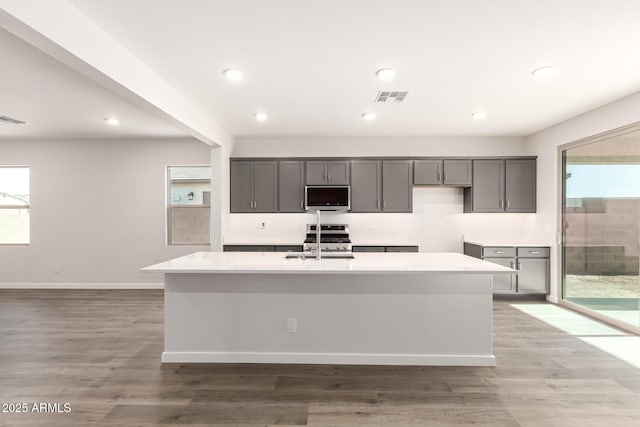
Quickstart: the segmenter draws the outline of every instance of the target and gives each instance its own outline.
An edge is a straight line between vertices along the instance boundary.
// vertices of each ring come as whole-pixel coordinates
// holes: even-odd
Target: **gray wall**
[[[165,220],[166,212],[166,165],[211,164],[210,146],[192,139],[184,140],[81,140],[59,141],[0,141],[0,165],[30,165],[31,179],[31,244],[27,246],[0,246],[0,283],[118,283],[163,282],[160,275],[138,272],[141,267],[199,250],[208,250],[210,247],[167,247],[166,242]],[[60,273],[54,273],[54,265],[59,265]]]

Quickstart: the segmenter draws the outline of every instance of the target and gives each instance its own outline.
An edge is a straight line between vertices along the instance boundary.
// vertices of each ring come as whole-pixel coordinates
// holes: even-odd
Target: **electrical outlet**
[[[53,273],[55,274],[59,274],[60,272],[60,265],[58,264],[54,264],[53,269]]]
[[[294,334],[297,333],[297,319],[295,318],[287,318],[286,321],[286,332],[290,334]]]
[[[370,230],[374,230],[375,226],[373,221],[370,221],[368,224],[368,229]]]
[[[267,222],[259,222],[258,225],[258,229],[265,229],[267,228],[266,223]]]
[[[443,229],[445,228],[445,224],[444,221],[440,221],[438,227],[439,225],[439,229]]]

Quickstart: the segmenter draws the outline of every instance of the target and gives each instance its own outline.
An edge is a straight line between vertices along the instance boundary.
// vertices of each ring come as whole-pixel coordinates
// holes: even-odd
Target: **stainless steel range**
[[[349,236],[349,226],[346,224],[320,224],[320,248],[322,252],[351,252],[352,246]],[[317,228],[316,224],[307,224],[306,233],[306,238],[303,245],[303,250],[307,252],[317,251]]]

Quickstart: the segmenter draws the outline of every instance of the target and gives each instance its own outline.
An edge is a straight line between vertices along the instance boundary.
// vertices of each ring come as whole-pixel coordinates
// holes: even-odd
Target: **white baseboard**
[[[273,363],[296,364],[342,364],[365,365],[394,365],[417,366],[496,366],[496,359],[494,355],[440,355],[418,354],[372,354],[328,353],[295,353],[253,352],[172,352],[164,351],[161,359],[163,363]]]
[[[0,282],[0,289],[79,289],[77,290],[86,289],[100,290],[119,289],[164,289],[164,283],[60,283],[38,282],[33,283],[25,282],[26,283],[18,282]]]

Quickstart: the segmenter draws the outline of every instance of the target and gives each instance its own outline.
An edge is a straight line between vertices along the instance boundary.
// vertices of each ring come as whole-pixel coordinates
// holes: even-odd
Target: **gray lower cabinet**
[[[347,160],[338,160],[336,161],[306,161],[306,185],[350,185],[350,162]]]
[[[494,275],[494,294],[548,294],[550,279],[550,247],[524,247],[502,246],[485,246],[464,242],[464,254],[518,270],[517,275]]]
[[[304,246],[300,245],[224,245],[223,250],[226,252],[302,252]]]
[[[384,160],[382,164],[382,212],[412,212],[413,168],[413,160]]]
[[[351,162],[351,212],[381,212],[381,194],[382,172],[382,165],[381,161],[375,160],[355,160]]]
[[[485,212],[489,213],[514,212],[532,213],[536,212],[536,159],[480,159],[473,161],[473,180],[471,188],[465,189],[464,212]]]
[[[269,212],[278,212],[278,193],[277,188],[278,166],[276,161],[232,161],[230,165],[230,209],[232,213]]]
[[[305,182],[304,165],[304,161],[279,161],[278,194],[278,198],[279,212],[304,212],[304,186]]]
[[[411,252],[418,252],[418,246],[408,245],[410,246],[353,246],[352,251],[355,252],[404,252],[402,253]]]
[[[469,159],[428,159],[424,160],[415,160],[414,165],[414,185],[442,185],[466,187],[470,187],[472,182],[472,161]]]

